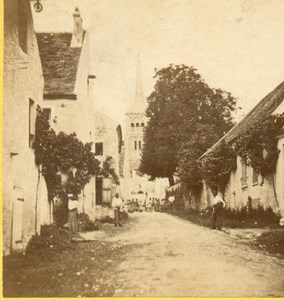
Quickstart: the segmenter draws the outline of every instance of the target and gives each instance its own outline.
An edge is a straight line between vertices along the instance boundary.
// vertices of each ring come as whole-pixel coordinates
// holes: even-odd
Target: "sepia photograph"
[[[2,0],[3,36],[2,161],[2,298],[19,298],[176,297],[199,298],[283,298],[284,292],[284,0]]]

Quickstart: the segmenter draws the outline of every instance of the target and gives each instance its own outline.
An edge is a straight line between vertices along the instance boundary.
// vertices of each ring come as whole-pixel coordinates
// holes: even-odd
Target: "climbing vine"
[[[102,175],[107,178],[110,176],[112,177],[115,183],[115,184],[119,185],[119,178],[115,171],[115,168],[113,166],[113,158],[110,156],[108,156],[103,163]]]
[[[236,152],[232,148],[232,147],[223,141],[217,145],[216,149],[207,155],[202,161],[202,177],[210,187],[213,191],[219,189],[223,193],[230,178],[231,171],[236,169]]]
[[[35,158],[36,164],[42,166],[42,173],[45,178],[47,186],[49,200],[53,199],[54,196],[63,192],[68,193],[74,193],[79,194],[84,187],[90,180],[95,175],[100,173],[99,161],[95,157],[95,155],[92,151],[92,143],[83,144],[77,137],[75,133],[69,134],[62,132],[58,134],[50,127],[48,119],[43,110],[38,105],[37,112],[34,149],[35,147]],[[66,179],[63,183],[60,174],[65,174]]]
[[[234,145],[238,155],[246,160],[247,164],[256,170],[263,178],[268,175],[271,175],[275,170],[278,157],[279,153],[277,146],[277,140],[276,136],[284,126],[284,113],[276,115],[272,115],[267,118],[256,126],[249,129],[236,140]]]
[[[283,114],[273,115],[270,116],[253,128],[250,128],[246,131],[234,141],[233,147],[227,144],[223,141],[210,153],[202,159],[202,177],[212,189],[219,188],[223,193],[229,180],[231,171],[236,168],[236,155],[238,155],[242,158],[264,178],[274,173],[279,153],[277,146],[277,135],[284,126],[284,112]]]

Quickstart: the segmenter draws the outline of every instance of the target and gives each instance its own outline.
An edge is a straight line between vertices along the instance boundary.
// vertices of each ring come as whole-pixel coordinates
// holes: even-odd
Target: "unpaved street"
[[[284,296],[284,261],[259,252],[240,242],[231,238],[225,233],[204,228],[170,215],[162,213],[136,213],[129,216],[130,220],[123,229],[114,228],[97,238],[110,241],[120,245],[134,245],[128,253],[125,260],[115,266],[114,272],[110,275],[115,283],[115,291],[114,296],[209,296],[213,297],[232,296],[243,297]]]
[[[165,213],[142,213],[129,214],[129,220],[122,227],[114,227],[112,223],[103,224],[101,230],[97,231],[81,233],[85,240],[77,243],[70,243],[68,233],[65,229],[47,228],[41,237],[35,239],[33,246],[25,255],[21,254],[4,259],[4,297],[74,297],[173,296],[249,297],[271,297],[284,295],[284,261],[253,249],[244,240],[231,236],[225,232],[215,231],[199,226]]]

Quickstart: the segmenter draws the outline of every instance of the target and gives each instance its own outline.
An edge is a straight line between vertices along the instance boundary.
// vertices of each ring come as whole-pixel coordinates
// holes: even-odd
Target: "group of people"
[[[151,212],[159,209],[161,203],[160,199],[152,197],[146,198],[145,200],[139,199],[141,200],[136,199],[128,200],[126,205],[122,199],[120,198],[117,192],[112,200],[112,207],[114,211],[114,226],[122,227],[122,214],[127,205],[129,211],[146,211]],[[69,221],[68,219],[69,227],[69,232],[70,240],[76,239],[79,235],[78,212],[78,195],[74,194],[68,194],[68,199]],[[226,205],[222,197],[221,193],[214,192],[214,197],[212,207],[212,212],[211,216],[212,222],[211,229],[221,229],[221,218],[222,212]],[[172,195],[168,197],[168,201],[170,205],[171,213],[176,198]]]
[[[128,211],[131,212],[137,211],[141,212],[144,211],[149,212],[158,211],[161,204],[161,200],[157,198],[152,197],[148,197],[145,199],[137,199],[131,198],[133,199],[128,199],[127,202]]]

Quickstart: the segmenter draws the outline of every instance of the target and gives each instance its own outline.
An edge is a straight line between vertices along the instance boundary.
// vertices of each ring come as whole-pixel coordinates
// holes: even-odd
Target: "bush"
[[[88,215],[84,213],[80,213],[78,216],[79,226],[79,230],[84,232],[85,231],[92,231],[99,230],[99,223],[97,222],[91,221]]]
[[[58,227],[54,225],[45,225],[41,227],[41,234],[39,235],[33,236],[31,240],[29,242],[26,251],[27,254],[32,253],[44,253],[52,251],[52,252],[57,251],[61,251],[67,249],[71,247],[69,239],[69,234],[67,230],[63,228]]]
[[[246,206],[238,210],[227,208],[223,211],[221,218],[223,227],[232,228],[256,228],[265,227],[278,228],[279,224],[280,216],[273,211],[271,207],[264,209],[261,205],[257,208],[248,210]],[[174,214],[180,217],[188,220],[195,223],[203,226],[210,227],[211,223],[211,218],[212,208],[210,207],[200,212],[195,210],[183,211],[174,211]]]
[[[266,249],[268,252],[272,253],[276,253],[284,255],[284,231],[282,230],[278,231],[276,231],[266,232],[257,238],[255,243],[259,246]]]

